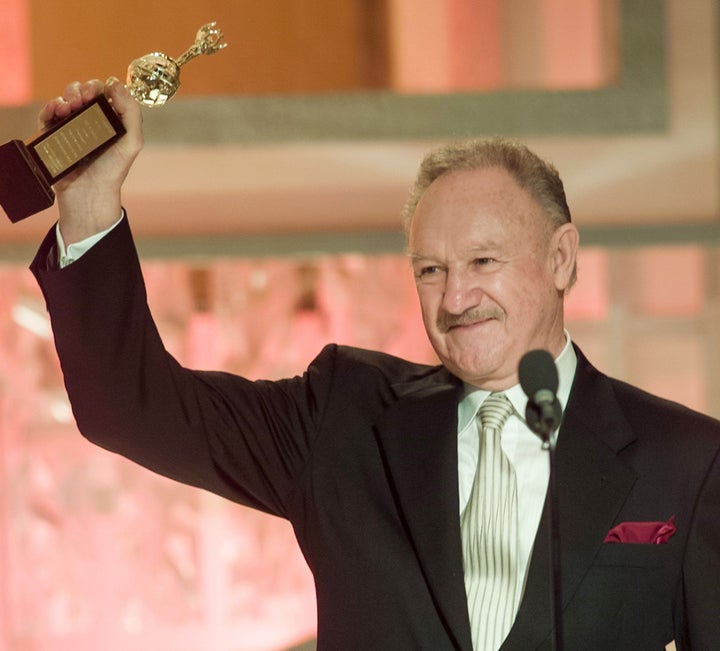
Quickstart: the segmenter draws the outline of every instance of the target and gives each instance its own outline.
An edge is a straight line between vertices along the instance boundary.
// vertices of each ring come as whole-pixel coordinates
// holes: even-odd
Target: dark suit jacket
[[[46,270],[54,235],[45,242],[32,267],[46,296],[67,387],[79,427],[86,437],[160,473],[289,519],[315,578],[318,603],[318,646],[324,650],[470,651],[471,640],[463,581],[457,483],[457,405],[463,386],[443,368],[412,364],[380,353],[335,346],[325,347],[303,376],[278,382],[252,382],[229,374],[187,371],[165,353],[148,310],[140,270],[126,222],[65,270]],[[675,637],[680,649],[720,650],[720,430],[716,421],[599,374],[578,350],[578,368],[560,432],[557,456],[561,526],[565,648],[574,651],[603,650],[657,651]],[[551,649],[551,627],[547,524],[544,518],[537,535],[524,600],[503,650]],[[664,545],[602,544],[608,529],[622,521],[664,521],[675,515],[677,533]]]

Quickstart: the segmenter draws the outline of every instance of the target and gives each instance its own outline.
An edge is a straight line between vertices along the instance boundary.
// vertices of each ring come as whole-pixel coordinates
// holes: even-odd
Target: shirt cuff
[[[59,267],[63,268],[76,261],[115,228],[121,222],[125,215],[124,209],[119,219],[107,229],[92,235],[78,242],[66,246],[62,237],[59,224],[56,224],[56,232],[58,261]]]

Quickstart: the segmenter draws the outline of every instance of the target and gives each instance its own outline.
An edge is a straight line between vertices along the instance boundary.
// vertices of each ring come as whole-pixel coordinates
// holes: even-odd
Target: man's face
[[[517,383],[517,368],[523,353],[536,348],[544,348],[557,356],[564,346],[563,321],[563,291],[568,285],[577,242],[575,227],[569,223],[550,233],[547,221],[536,201],[502,168],[490,168],[482,170],[458,171],[441,176],[426,190],[417,206],[409,232],[409,248],[426,331],[439,358],[450,371],[465,381],[489,390],[503,390]]]

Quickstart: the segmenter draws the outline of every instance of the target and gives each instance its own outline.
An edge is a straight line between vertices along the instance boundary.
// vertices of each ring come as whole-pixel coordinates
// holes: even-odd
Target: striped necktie
[[[482,430],[479,449],[478,464],[469,500],[461,518],[465,582],[474,648],[478,651],[496,651],[507,636],[515,618],[518,605],[517,575],[518,569],[518,521],[517,488],[514,470],[501,448],[501,431],[508,417],[513,411],[513,406],[504,393],[493,393],[484,401],[479,411]]]

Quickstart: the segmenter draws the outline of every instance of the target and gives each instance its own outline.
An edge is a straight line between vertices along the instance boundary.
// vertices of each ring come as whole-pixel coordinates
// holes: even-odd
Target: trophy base
[[[4,209],[10,221],[14,223],[52,206],[55,198],[55,194],[50,184],[38,165],[30,155],[24,143],[18,140],[13,140],[0,146],[0,204]]]
[[[13,140],[0,146],[0,203],[13,223],[53,206],[55,197],[52,185],[89,159],[94,157],[113,143],[125,133],[125,128],[105,97],[100,95],[82,108],[44,130],[28,141]]]

